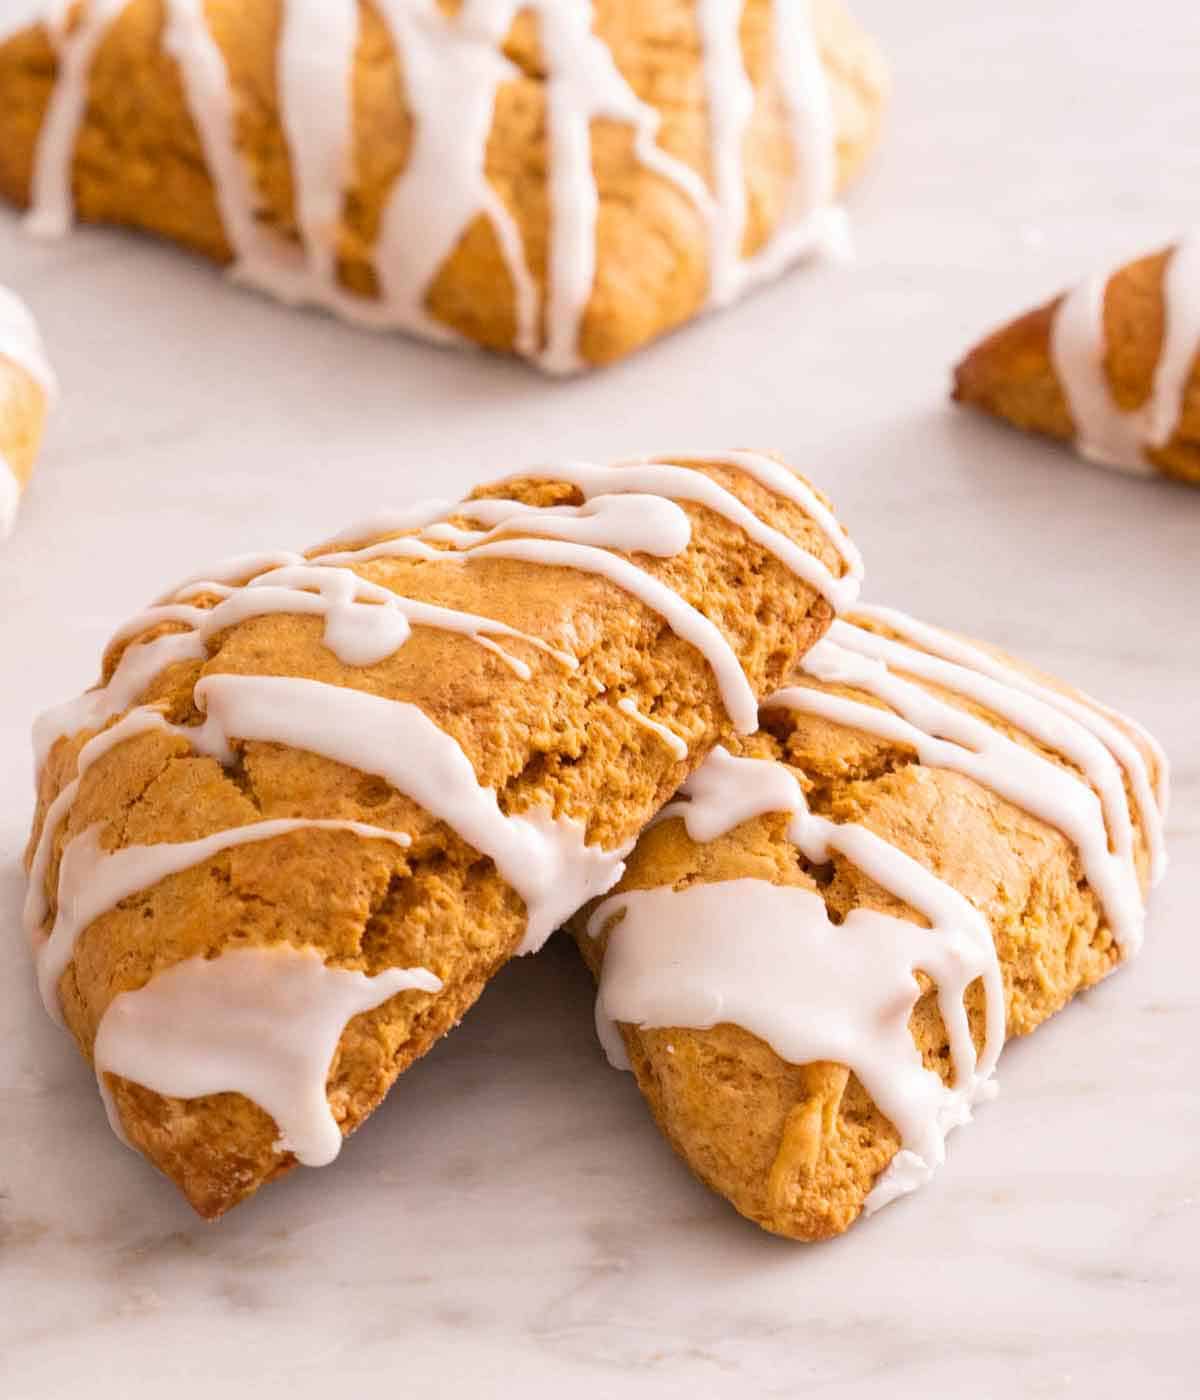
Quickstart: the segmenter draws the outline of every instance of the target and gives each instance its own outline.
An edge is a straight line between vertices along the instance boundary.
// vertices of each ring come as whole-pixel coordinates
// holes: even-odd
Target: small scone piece
[[[764,702],[760,733],[717,749],[640,841],[614,894],[576,916],[571,930],[600,984],[596,1021],[613,1063],[629,1065],[664,1134],[699,1177],[764,1229],[804,1241],[836,1236],[861,1215],[922,1184],[943,1161],[945,1134],[993,1092],[992,1075],[1005,1035],[1029,1032],[1134,952],[1142,939],[1145,891],[1163,870],[1162,821],[1167,776],[1161,751],[1136,725],[999,653],[883,609],[861,609],[833,626],[779,693]]]
[[[861,564],[824,502],[775,458],[732,452],[708,460],[560,466],[521,473],[458,503],[431,503],[366,524],[305,556],[282,553],[239,559],[194,577],[120,630],[107,648],[101,685],[38,721],[39,801],[29,853],[28,924],[43,998],[94,1062],[115,1128],[177,1183],[200,1214],[215,1217],[296,1162],[326,1163],[408,1065],[454,1025],[513,953],[533,950],[584,902],[612,886],[640,829],[716,742],[757,726],[757,699],[775,687],[857,590]]]
[[[8,535],[14,523],[21,494],[30,479],[42,438],[47,411],[55,393],[55,382],[35,323],[26,306],[14,294],[0,286],[0,542]]]
[[[62,233],[74,217],[146,228],[233,266],[236,277],[290,302],[319,305],[356,322],[515,353],[558,373],[610,362],[842,236],[834,201],[876,144],[888,78],[875,44],[834,0],[484,0],[47,0],[42,24],[0,23],[0,194],[30,208],[35,229]]]
[[[1166,249],[1093,278],[1000,329],[976,346],[955,370],[953,396],[958,402],[977,407],[1022,429],[1073,442],[1079,454],[1102,465],[1137,474],[1159,474],[1200,485],[1200,235],[1194,235]]]

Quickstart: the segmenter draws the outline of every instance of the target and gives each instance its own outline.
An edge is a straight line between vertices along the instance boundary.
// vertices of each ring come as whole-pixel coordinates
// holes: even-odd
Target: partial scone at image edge
[[[13,30],[0,15],[0,193],[30,211],[35,231],[61,235],[77,219],[143,228],[233,267],[238,279],[294,304],[316,304],[363,325],[517,354],[556,374],[609,363],[781,271],[800,256],[844,242],[835,198],[854,179],[878,141],[889,81],[879,49],[837,0],[745,0],[743,7],[670,0],[596,0],[594,6],[471,0],[418,15],[408,7],[332,0],[322,7],[285,0],[85,0],[77,7],[49,7],[43,23]]]

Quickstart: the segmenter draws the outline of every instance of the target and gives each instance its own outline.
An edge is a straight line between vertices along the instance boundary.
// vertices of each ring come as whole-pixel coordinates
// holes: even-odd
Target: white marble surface
[[[0,1388],[6,1400],[82,1395],[314,1397],[377,1386],[402,1395],[730,1396],[1117,1395],[1194,1396],[1200,1383],[1200,1106],[1198,1102],[1200,775],[1192,732],[1200,667],[1200,493],[1108,475],[946,407],[947,366],[976,334],[1095,263],[1152,247],[1195,215],[1200,166],[1196,20],[1190,0],[1012,0],[1004,5],[857,0],[893,54],[897,94],[883,157],[853,200],[861,258],[857,269],[813,269],[601,377],[554,385],[517,368],[372,338],[241,295],[183,256],[132,237],[89,232],[62,246],[31,246],[0,218],[0,270],[37,308],[61,369],[65,398],[17,536],[0,555],[0,915]],[[295,1174],[216,1227],[198,1223],[170,1187],[110,1138],[87,1069],[38,1006],[18,926],[20,853],[29,814],[28,719],[89,681],[105,631],[183,570],[243,548],[301,544],[372,506],[465,484],[475,473],[568,454],[606,456],[697,443],[780,447],[828,487],[867,553],[871,595],[1002,642],[1141,716],[1165,740],[1176,767],[1171,874],[1157,897],[1144,957],[1004,1058],[1001,1099],[954,1141],[937,1184],[825,1247],[795,1248],[760,1234],[690,1180],[654,1132],[630,1081],[607,1070],[592,1037],[588,979],[564,946],[507,970],[458,1033],[409,1074],[331,1170]]]

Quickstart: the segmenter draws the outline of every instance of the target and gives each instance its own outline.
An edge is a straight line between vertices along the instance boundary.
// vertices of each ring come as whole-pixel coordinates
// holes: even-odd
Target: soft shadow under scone
[[[636,156],[629,120],[595,119],[590,133],[598,203],[594,279],[580,288],[582,305],[564,308],[573,343],[548,344],[554,311],[546,305],[554,238],[547,164],[558,157],[548,136],[546,53],[536,14],[511,4],[518,16],[502,44],[510,69],[499,87],[481,170],[513,225],[541,312],[525,346],[518,344],[518,296],[498,221],[474,207],[432,263],[420,313],[397,318],[421,334],[451,331],[489,348],[523,353],[557,371],[612,361],[699,313],[708,298],[708,230],[692,194]],[[362,0],[353,52],[351,134],[344,191],[316,183],[316,209],[302,210],[296,164],[281,119],[280,47],[288,0],[204,0],[203,14],[231,79],[236,140],[250,189],[245,209],[251,238],[278,232],[298,254],[301,228],[315,258],[330,259],[330,288],[341,312],[371,319],[390,273],[377,259],[389,198],[407,167],[415,132],[402,66],[384,8]],[[149,229],[224,262],[242,250],[219,198],[178,65],[163,44],[166,17],[183,37],[186,6],[171,0],[129,0],[96,47],[74,162],[74,205],[80,217]],[[599,73],[611,55],[628,94],[658,115],[658,148],[712,186],[710,127],[695,10],[689,0],[596,0],[593,30],[606,47],[587,61]],[[756,254],[785,220],[794,191],[792,137],[773,68],[772,26],[777,12],[792,26],[806,25],[804,5],[747,0],[740,29],[745,68],[754,92],[754,108],[736,155],[746,166],[736,196],[745,199],[742,255]],[[836,168],[831,183],[844,189],[875,145],[888,83],[876,45],[835,0],[816,0],[813,23],[834,123],[827,154]],[[39,137],[56,82],[55,48],[40,27],[0,42],[0,193],[23,205],[31,199]],[[407,17],[431,43],[434,15],[457,16],[458,4],[431,0],[429,17]],[[334,119],[335,98],[314,88],[305,124]],[[414,214],[406,236],[412,249],[434,236],[430,218]],[[198,96],[199,78],[189,98],[220,126],[221,103]],[[245,279],[299,300],[307,294],[288,290],[244,266]],[[477,24],[507,14],[505,0],[489,7],[474,3]],[[463,143],[473,141],[468,114],[454,111]],[[564,222],[587,221],[589,193]],[[446,186],[459,177],[444,158],[438,162]],[[327,154],[312,163],[320,180],[322,166],[342,163]],[[593,256],[590,236],[574,262]],[[403,284],[408,272],[398,263],[393,281]],[[479,66],[483,43],[466,60]]]
[[[875,736],[832,717],[766,702],[761,732],[726,748],[759,773],[779,760],[802,787],[810,811],[839,825],[858,824],[916,862],[981,912],[994,942],[1008,1035],[1024,1035],[1115,968],[1136,946],[1140,928],[1122,950],[1072,842],[1059,831],[962,773],[923,763],[907,744]],[[900,1135],[847,1066],[831,1062],[789,1063],[765,1040],[720,1015],[710,1029],[687,1029],[655,1017],[647,1028],[619,1022],[619,1032],[640,1089],[667,1139],[701,1179],[762,1228],[803,1241],[838,1235],[855,1221],[902,1144]],[[600,981],[610,937],[635,904],[622,905],[622,891],[699,893],[746,880],[812,891],[824,901],[834,938],[862,938],[863,931],[844,924],[852,910],[877,910],[928,928],[928,922],[836,849],[827,861],[810,860],[789,838],[789,815],[771,806],[708,842],[693,841],[676,804],[640,840],[610,903],[583,911],[570,925],[584,957]],[[1161,803],[1166,793],[1161,753],[1141,730],[988,648],[986,654],[1089,708],[1135,746],[1148,781],[1143,811],[1123,773],[1133,826],[1131,891],[1139,898],[1161,867]],[[922,972],[903,1006],[914,1005],[908,1027],[925,1065],[949,1086],[951,1069],[947,1035],[932,980]],[[1073,766],[994,713],[943,688],[908,676],[924,690],[1073,773]],[[650,1007],[677,981],[696,936],[684,913],[673,953],[653,954]],[[788,683],[817,698],[844,697],[893,714],[878,698],[853,686],[815,678],[805,662]],[[848,619],[861,631],[895,640],[907,632],[907,620],[880,610]],[[977,1053],[984,1049],[985,982],[976,978],[963,999]],[[732,957],[744,958],[761,928],[740,903],[742,923],[728,930]],[[653,902],[637,936],[653,946],[669,910]],[[810,656],[814,659],[847,631],[840,622]],[[825,969],[809,963],[810,979],[819,985]],[[778,1013],[790,1014],[785,989]]]
[[[337,566],[328,548],[312,555],[319,568],[269,555],[233,566],[221,584],[194,585],[117,636],[105,659],[104,680],[135,677],[115,711],[94,692],[42,722],[40,800],[29,854],[33,864],[31,933],[44,961],[72,849],[86,862],[140,847],[153,851],[261,821],[321,818],[411,835],[408,850],[365,832],[306,828],[222,850],[132,894],[84,923],[61,977],[42,968],[43,987],[89,1058],[107,1008],[186,960],[272,944],[316,949],[330,965],[366,971],[421,967],[442,980],[442,992],[409,991],[350,1021],[328,1071],[328,1103],[344,1134],[370,1114],[398,1075],[458,1021],[526,934],[526,905],[488,857],[385,779],[369,753],[359,771],[320,753],[352,727],[338,711],[349,691],[383,698],[388,715],[430,724],[459,745],[488,801],[494,789],[506,821],[544,807],[585,827],[589,851],[613,861],[712,744],[733,732],[724,689],[702,653],[624,584],[592,570],[627,570],[685,602],[721,636],[754,722],[754,698],[768,692],[830,623],[830,602],[802,573],[826,580],[825,593],[856,589],[856,557],[805,485],[776,462],[746,454],[668,468],[677,494],[723,485],[727,511],[746,511],[776,531],[764,545],[710,505],[673,504],[669,493],[626,495],[640,467],[591,468],[592,490],[563,482],[556,468],[511,478],[432,518],[428,535],[381,521],[352,535],[356,547],[387,540]],[[174,1098],[117,1078],[110,1083],[126,1137],[177,1183],[200,1214],[215,1217],[293,1164],[269,1115],[240,1093]],[[307,742],[243,741],[230,721],[226,765],[201,751],[200,721],[217,713],[217,689],[246,691],[244,678],[300,677],[323,684],[316,715],[328,734]],[[410,635],[370,665],[342,661],[328,630],[337,625],[343,647],[362,647],[362,628],[379,624],[392,593],[494,620],[492,635],[466,635],[413,615]],[[137,673],[156,638],[184,647],[212,608],[253,606],[273,577],[283,591],[257,615],[234,620],[206,640],[199,656]],[[90,760],[73,801],[69,791],[85,741],[123,713],[151,724]],[[663,513],[683,526],[685,543],[604,547],[603,531],[644,536]],[[578,566],[543,561],[537,551],[579,530],[596,545]],[[311,591],[353,584],[357,575],[369,592],[351,608],[310,616],[323,596]],[[493,498],[496,542],[464,563],[470,528]],[[615,876],[617,870],[553,914],[556,923]],[[578,512],[560,509],[598,492],[604,498]],[[292,721],[291,699],[282,697],[277,722]],[[48,843],[40,837],[55,798],[54,821]],[[104,885],[95,872],[80,888]]]
[[[977,344],[955,370],[953,398],[1027,430],[1074,443],[1081,454],[1109,466],[1140,473],[1158,473],[1194,484],[1200,481],[1200,239],[1194,237],[1098,277],[1018,318]],[[1172,373],[1163,374],[1169,334],[1177,337]],[[1077,316],[1074,342],[1064,336],[1066,314]],[[1081,387],[1073,397],[1068,379],[1077,374]]]
[[[31,477],[42,438],[48,408],[55,391],[54,378],[48,364],[35,326],[25,306],[11,293],[0,286],[0,541],[6,536],[13,523],[19,498]]]

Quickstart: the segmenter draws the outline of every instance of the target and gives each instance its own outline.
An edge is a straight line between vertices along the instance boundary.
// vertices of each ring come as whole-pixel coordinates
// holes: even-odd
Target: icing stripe
[[[193,841],[124,847],[110,852],[101,848],[98,826],[92,826],[71,841],[64,850],[58,876],[58,913],[48,936],[36,951],[39,988],[48,1014],[61,1024],[57,984],[73,958],[78,939],[93,922],[125,900],[145,891],[170,876],[191,869],[231,849],[304,830],[345,831],[367,839],[384,840],[404,847],[410,843],[406,834],[351,821],[304,818],[260,821],[218,832]]]
[[[56,377],[47,357],[41,336],[33,317],[22,300],[6,288],[0,286],[0,356],[14,362],[39,385],[48,401],[53,402],[58,392]]]
[[[1054,708],[1096,737],[1123,769],[1132,787],[1149,853],[1151,883],[1157,883],[1166,872],[1164,828],[1168,763],[1156,741],[1141,727],[1092,700],[1078,700],[1038,681],[985,651],[928,624],[923,624],[890,608],[859,605],[856,614],[889,627],[921,649],[992,679]],[[1120,726],[1132,727],[1144,746],[1153,753],[1160,778],[1160,791],[1156,796],[1145,756]],[[1124,793],[1110,799],[1112,807],[1120,807],[1113,825],[1125,831],[1130,827]],[[1023,727],[1026,711],[1022,710],[1014,722]]]
[[[1193,234],[1178,243],[1170,253],[1163,279],[1165,325],[1163,341],[1149,399],[1141,408],[1126,413],[1113,398],[1105,366],[1107,347],[1104,319],[1105,294],[1111,274],[1097,274],[1069,292],[1060,302],[1051,327],[1051,360],[1075,425],[1075,446],[1088,460],[1138,474],[1152,474],[1155,469],[1145,449],[1162,449],[1170,443],[1179,428],[1186,390],[1200,351],[1200,234]]]
[[[230,756],[223,736],[215,736],[206,728],[177,726],[168,722],[160,711],[151,707],[142,707],[131,711],[115,724],[99,733],[79,750],[75,779],[63,787],[47,810],[29,868],[27,891],[23,914],[24,927],[32,946],[37,946],[49,908],[45,892],[45,885],[56,836],[74,804],[83,778],[92,766],[120,743],[148,732],[161,732],[185,739],[195,750],[223,760]]]
[[[1115,941],[1129,952],[1136,952],[1143,938],[1144,906],[1130,844],[1120,836],[1130,826],[1127,807],[1114,835],[1119,849],[1112,853],[1101,798],[1079,774],[1008,738],[993,727],[896,674],[880,656],[916,675],[925,675],[1005,717],[1032,737],[1048,735],[1072,752],[1096,756],[1093,736],[1075,720],[1060,728],[1052,724],[1061,715],[1035,698],[996,684],[986,677],[898,644],[887,644],[874,634],[837,623],[830,636],[811,650],[800,666],[808,675],[825,682],[863,690],[890,706],[887,710],[810,687],[788,687],[764,701],[764,708],[781,707],[807,712],[915,749],[922,763],[962,773],[1061,832],[1076,845],[1086,877],[1098,896]],[[1118,800],[1110,783],[1103,783],[1111,799]]]
[[[97,1077],[114,1132],[124,1138],[117,1110],[104,1078],[110,1073],[162,1094],[185,1099],[226,1092],[241,1092],[274,1118],[280,1135],[276,1151],[291,1151],[305,1166],[325,1166],[339,1154],[343,1136],[326,1097],[326,1079],[343,1032],[351,1019],[406,991],[440,992],[442,981],[424,968],[387,969],[374,976],[325,964],[319,950],[282,944],[264,948],[233,948],[214,959],[191,958],[163,971],[138,991],[122,993],[109,1004],[96,1035],[94,1055]]]
[[[610,887],[621,875],[624,853],[587,845],[584,824],[537,808],[512,816],[504,814],[492,789],[481,786],[462,747],[415,706],[343,687],[294,678],[214,675],[197,683],[196,700],[220,732],[237,739],[276,743],[316,753],[348,767],[380,776],[454,831],[463,841],[493,860],[500,875],[525,901],[528,921],[520,952],[535,951],[564,919],[584,902]]]

